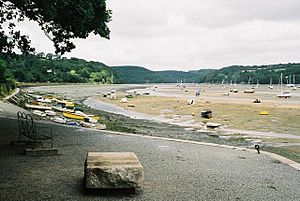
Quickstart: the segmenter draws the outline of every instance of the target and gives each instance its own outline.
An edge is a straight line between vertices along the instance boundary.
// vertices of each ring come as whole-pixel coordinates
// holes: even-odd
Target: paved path
[[[16,117],[16,113],[19,111],[22,111],[28,113],[26,112],[29,112],[24,109],[16,106],[6,101],[7,102],[4,102],[0,100],[0,117]]]
[[[112,133],[85,129],[77,127],[62,126],[55,124],[47,124],[54,129],[55,145],[59,150],[60,154],[54,157],[27,157],[22,155],[24,147],[20,146],[9,147],[10,140],[16,138],[16,120],[0,118],[0,158],[1,162],[0,169],[0,200],[300,200],[300,172],[289,166],[282,164],[263,154],[258,155],[254,152],[228,149],[156,139],[152,139],[134,136],[117,135]],[[98,194],[85,191],[83,187],[83,164],[88,151],[131,151],[136,153],[145,169],[145,180],[143,189],[135,194]]]

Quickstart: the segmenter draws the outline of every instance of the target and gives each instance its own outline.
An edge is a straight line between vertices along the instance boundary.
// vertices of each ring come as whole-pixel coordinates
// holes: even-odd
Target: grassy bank
[[[278,154],[279,155],[283,156],[287,158],[297,162],[300,163],[300,148],[297,146],[290,146],[286,147],[263,147],[262,150],[267,151]]]

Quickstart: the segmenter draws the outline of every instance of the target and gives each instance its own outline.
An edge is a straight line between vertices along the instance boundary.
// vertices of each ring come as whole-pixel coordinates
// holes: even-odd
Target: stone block
[[[54,148],[37,148],[33,149],[25,149],[25,155],[28,156],[53,156],[58,154],[58,149]]]
[[[143,168],[135,154],[131,152],[88,152],[87,157],[85,164],[85,172],[86,188],[95,189],[93,188],[108,189],[124,189],[141,188],[143,183],[144,173]]]

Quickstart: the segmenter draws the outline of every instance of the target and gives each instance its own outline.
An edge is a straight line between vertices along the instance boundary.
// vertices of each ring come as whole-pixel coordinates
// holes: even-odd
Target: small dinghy
[[[47,110],[45,111],[46,115],[51,116],[55,116],[56,114],[57,113],[51,110]]]
[[[211,128],[216,128],[222,125],[218,123],[208,122],[207,121],[206,127]]]
[[[206,109],[206,110],[201,111],[200,115],[201,113],[201,117],[210,119],[212,116],[212,111],[210,109]]]

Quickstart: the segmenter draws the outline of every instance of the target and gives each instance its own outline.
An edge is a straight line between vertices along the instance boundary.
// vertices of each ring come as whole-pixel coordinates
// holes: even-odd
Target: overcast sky
[[[238,64],[244,65],[300,62],[300,0],[178,0],[132,0],[128,1],[120,0],[107,0],[108,6],[113,12],[112,20],[109,25],[111,31],[110,40],[103,39],[97,36],[90,35],[89,39],[81,40],[75,40],[76,49],[65,55],[69,57],[75,57],[102,62],[108,65],[140,65],[152,70],[187,70],[206,68],[220,68],[226,66]],[[33,43],[38,51],[49,52],[54,52],[52,44],[39,29],[37,25],[26,23],[22,26],[23,31],[29,34]]]

